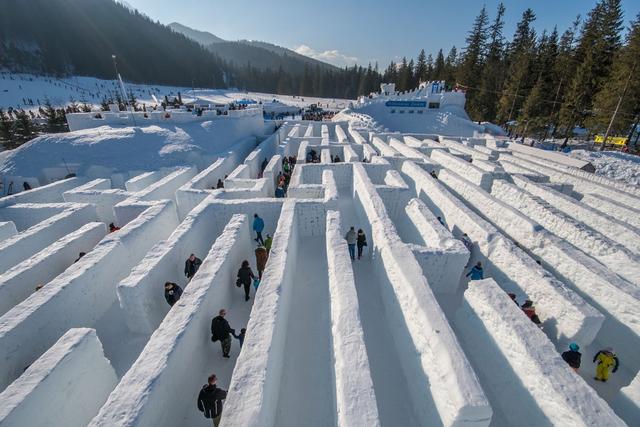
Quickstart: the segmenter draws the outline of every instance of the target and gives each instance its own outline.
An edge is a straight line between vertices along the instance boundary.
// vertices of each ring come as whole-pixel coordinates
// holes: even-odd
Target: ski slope
[[[41,137],[2,157],[2,172],[16,182],[15,193],[0,200],[0,425],[99,426],[210,426],[196,406],[197,395],[211,373],[218,375],[218,385],[228,391],[221,426],[541,426],[560,425],[615,426],[638,425],[639,312],[640,227],[634,215],[640,205],[640,190],[548,159],[539,151],[520,152],[483,133],[472,137],[359,131],[349,122],[287,121],[275,131],[253,115],[172,126],[106,127]],[[234,282],[243,259],[256,271],[253,215],[259,213],[273,242],[263,279],[248,301]],[[232,339],[230,358],[222,358],[220,343],[210,341],[211,319],[223,308],[233,329],[247,328],[244,346]],[[621,365],[606,383],[594,380],[593,356],[604,347],[613,347]],[[345,236],[351,226],[364,231],[368,240],[362,258],[350,261]],[[297,156],[285,198],[274,198],[284,157]],[[560,357],[571,341],[581,345],[581,369],[575,373]],[[164,300],[163,283],[176,282],[185,292],[172,308]],[[506,293],[513,293],[519,303],[532,299],[542,324],[536,326]],[[204,261],[191,281],[184,277],[184,262],[192,252]],[[470,280],[466,272],[479,261],[484,267],[484,280]],[[64,157],[77,176],[64,179],[65,168],[50,158]],[[21,179],[33,183],[33,189],[22,192]],[[320,162],[305,162],[312,149]],[[107,225],[112,222],[122,229],[108,233]]]

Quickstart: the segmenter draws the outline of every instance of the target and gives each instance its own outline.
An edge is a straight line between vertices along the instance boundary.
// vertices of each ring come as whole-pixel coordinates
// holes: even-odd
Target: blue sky
[[[127,3],[154,19],[166,24],[176,21],[194,28],[207,31],[228,40],[247,39],[267,41],[340,65],[356,62],[364,65],[377,61],[382,69],[402,56],[415,57],[421,48],[435,55],[440,47],[447,51],[453,46],[463,47],[465,37],[482,5],[486,4],[492,20],[499,0],[487,0],[397,0],[393,1],[363,0],[224,0],[126,0]],[[563,32],[578,13],[585,16],[597,0],[504,0],[506,15],[505,35],[511,36],[523,10],[531,6],[537,16],[535,26],[540,31],[557,26]],[[622,0],[625,16],[625,25],[640,12],[640,0]]]

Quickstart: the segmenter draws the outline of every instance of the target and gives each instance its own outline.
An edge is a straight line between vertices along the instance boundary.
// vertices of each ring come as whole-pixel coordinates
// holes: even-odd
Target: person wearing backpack
[[[235,330],[231,328],[227,320],[225,319],[226,313],[226,309],[221,309],[218,316],[217,316],[212,319],[211,326],[212,342],[220,341],[223,354],[223,357],[228,358],[230,357],[231,339],[231,335],[235,336]]]

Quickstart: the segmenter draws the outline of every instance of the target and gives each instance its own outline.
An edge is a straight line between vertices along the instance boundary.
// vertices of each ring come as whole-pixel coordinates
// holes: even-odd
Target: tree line
[[[397,89],[403,91],[415,87],[419,81],[446,80],[449,86],[455,85],[466,92],[466,109],[472,119],[510,125],[520,135],[570,137],[576,126],[588,128],[591,133],[604,133],[609,126],[614,111],[619,107],[616,118],[611,124],[611,134],[630,135],[637,129],[640,107],[640,13],[629,24],[626,38],[622,39],[624,19],[620,0],[600,0],[583,19],[578,16],[567,30],[560,34],[556,27],[537,34],[533,26],[536,16],[532,8],[524,11],[511,40],[507,40],[503,34],[505,6],[500,3],[492,20],[486,8],[482,7],[466,37],[464,49],[459,53],[454,46],[445,58],[441,49],[435,59],[421,50],[416,60],[403,58],[399,64],[391,63],[384,72],[382,80],[395,82]]]

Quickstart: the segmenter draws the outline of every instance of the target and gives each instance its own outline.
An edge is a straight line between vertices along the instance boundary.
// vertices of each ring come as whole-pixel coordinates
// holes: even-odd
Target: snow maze
[[[0,199],[0,426],[210,426],[196,407],[197,396],[208,375],[216,373],[219,386],[228,390],[221,426],[597,426],[640,425],[640,220],[640,191],[537,154],[490,138],[467,138],[358,132],[344,123],[286,122],[270,137],[241,139],[203,171],[192,165],[143,173],[114,188],[110,179],[70,178]],[[261,216],[273,241],[263,279],[248,302],[234,281],[241,262],[247,259],[255,273],[253,214]],[[210,342],[210,320],[224,307],[232,329],[248,328],[243,348],[233,339],[230,359],[221,358],[220,344]],[[594,381],[593,356],[604,347],[614,347],[621,366],[606,383]],[[368,242],[361,260],[350,261],[345,235],[351,226],[364,230]],[[285,198],[274,198],[284,157],[297,156]],[[581,345],[582,367],[575,373],[559,356],[572,341]],[[534,301],[542,327],[533,323],[506,293],[514,293],[518,302]],[[164,282],[176,282],[185,292],[172,308],[164,301]],[[204,261],[190,282],[183,276],[184,262],[192,252]],[[470,281],[466,274],[480,260],[485,279]],[[318,154],[319,163],[305,163],[311,149]],[[109,233],[109,222],[122,227]],[[213,190],[220,178],[225,187]]]

